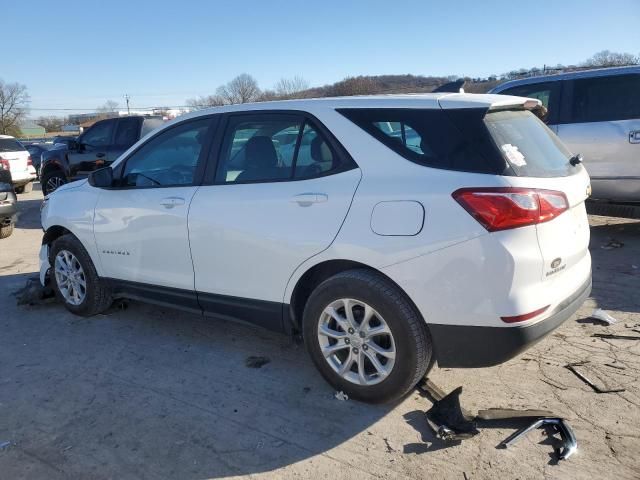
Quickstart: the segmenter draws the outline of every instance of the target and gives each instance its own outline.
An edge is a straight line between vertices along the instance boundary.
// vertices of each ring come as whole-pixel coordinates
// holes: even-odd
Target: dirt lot
[[[72,316],[59,304],[19,307],[13,294],[37,269],[37,255],[42,232],[39,225],[40,191],[20,196],[19,226],[11,238],[0,241],[0,478],[165,478],[198,479],[239,476],[279,478],[543,478],[640,478],[640,341],[594,339],[590,334],[612,332],[637,336],[632,328],[640,329],[640,223],[592,216],[593,294],[578,314],[532,350],[504,365],[482,370],[434,370],[430,377],[447,391],[463,384],[463,405],[470,410],[499,407],[551,409],[569,420],[577,436],[580,450],[571,458],[556,465],[544,437],[539,430],[507,451],[495,448],[514,428],[486,428],[473,438],[453,447],[436,440],[422,417],[430,402],[414,393],[397,405],[375,406],[333,399],[333,391],[316,373],[304,350],[286,338],[255,329],[131,302],[127,310],[112,309],[108,314],[87,319]],[[624,393],[596,394],[562,365],[587,359],[605,381],[625,387]],[[609,328],[587,318],[597,305],[620,320]],[[267,356],[272,361],[258,370],[245,367],[249,355]],[[624,244],[621,248],[603,248],[613,239]]]

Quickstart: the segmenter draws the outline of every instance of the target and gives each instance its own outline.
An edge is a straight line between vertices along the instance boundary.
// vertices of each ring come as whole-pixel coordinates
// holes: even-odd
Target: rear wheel
[[[432,345],[425,323],[402,291],[382,275],[365,269],[342,272],[321,283],[311,294],[304,311],[303,328],[305,343],[316,366],[324,377],[333,387],[346,393],[352,398],[373,403],[386,402],[400,398],[413,388],[426,373],[431,363]]]
[[[10,236],[13,232],[14,228],[14,224],[10,222],[10,224],[2,226],[0,226],[0,239],[6,238]]]
[[[41,184],[43,193],[45,196],[52,192],[67,182],[66,178],[62,172],[58,170],[54,170],[46,173],[42,176]]]
[[[52,286],[59,300],[63,302],[66,308],[74,314],[85,316],[95,315],[108,309],[112,302],[111,294],[98,276],[92,261],[89,255],[79,240],[72,235],[68,234],[55,240],[51,246],[50,257]]]

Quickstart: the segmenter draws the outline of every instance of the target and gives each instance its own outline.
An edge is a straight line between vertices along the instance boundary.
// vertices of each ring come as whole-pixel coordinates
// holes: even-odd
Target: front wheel
[[[388,279],[373,271],[357,269],[340,273],[322,282],[312,293],[305,307],[303,322],[303,331],[305,342],[314,363],[322,375],[333,387],[346,393],[352,398],[373,403],[388,402],[402,397],[408,393],[426,373],[431,363],[432,345],[428,330],[424,322],[404,293]]]
[[[14,224],[13,223],[9,223],[9,224],[0,226],[0,239],[6,238],[10,236],[13,232],[14,228]]]
[[[55,240],[50,248],[51,279],[53,288],[59,300],[63,302],[66,308],[72,313],[83,316],[91,316],[102,312],[109,308],[112,302],[112,298],[108,289],[103,283],[98,276],[93,263],[88,253],[79,240],[70,233]]]

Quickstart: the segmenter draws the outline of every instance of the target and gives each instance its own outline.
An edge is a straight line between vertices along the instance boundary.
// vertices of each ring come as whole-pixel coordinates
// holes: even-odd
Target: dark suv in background
[[[130,116],[126,117],[105,119],[97,122],[67,146],[62,145],[43,153],[40,174],[43,194],[47,195],[63,184],[87,177],[92,171],[109,165],[119,156],[147,133],[163,124],[163,117],[149,116]]]

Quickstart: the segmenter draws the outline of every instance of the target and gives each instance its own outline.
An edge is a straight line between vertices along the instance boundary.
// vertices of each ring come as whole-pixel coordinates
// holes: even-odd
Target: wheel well
[[[381,275],[398,287],[404,293],[403,289],[395,282],[383,273],[378,270],[367,265],[358,262],[347,260],[330,260],[316,265],[312,267],[306,272],[302,276],[298,281],[293,291],[289,307],[289,315],[292,327],[296,331],[301,331],[302,319],[303,314],[306,303],[313,290],[321,283],[332,276],[344,271],[355,269],[366,269]],[[406,298],[414,308],[417,314],[420,315],[419,311],[412,300],[405,294]]]
[[[44,234],[42,241],[42,245],[49,245],[58,238],[66,234],[71,233],[69,230],[61,226],[54,225],[48,228]]]

